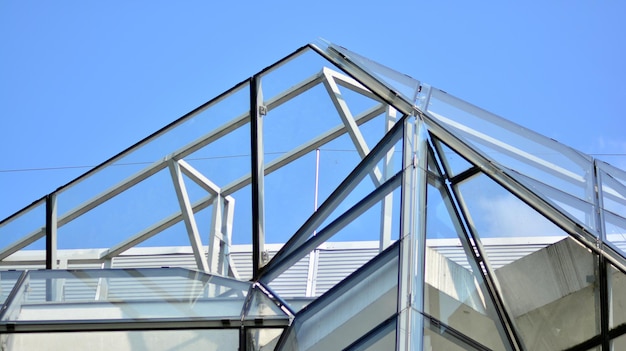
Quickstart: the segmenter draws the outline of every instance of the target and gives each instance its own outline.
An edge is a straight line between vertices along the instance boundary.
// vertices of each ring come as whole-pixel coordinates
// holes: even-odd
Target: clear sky
[[[512,3],[501,1],[369,1],[349,2],[321,0],[304,4],[294,1],[38,1],[0,1],[0,220],[69,181],[204,102],[319,36],[341,45],[534,130],[626,169],[626,127],[623,105],[626,100],[626,2],[614,0],[598,1],[528,1]]]

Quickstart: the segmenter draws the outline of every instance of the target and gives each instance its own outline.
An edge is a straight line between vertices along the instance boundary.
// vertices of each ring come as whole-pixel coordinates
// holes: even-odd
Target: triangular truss
[[[358,350],[609,350],[626,348],[626,172],[538,134],[332,43],[307,45],[21,211],[0,222],[0,264],[22,270],[43,265],[52,271],[96,264],[108,270],[131,252],[156,252],[158,246],[186,247],[195,269],[217,279],[251,280],[256,289],[246,303],[257,306],[257,325],[228,323],[206,327],[236,330],[232,349],[323,350],[335,349]],[[0,324],[4,345],[21,346],[15,333],[16,300],[25,306],[28,273],[0,272],[4,303]],[[364,243],[378,242],[375,253],[357,263],[332,257],[323,248],[348,241],[357,256]],[[167,325],[144,323],[136,330],[202,328],[179,319]],[[64,280],[51,277],[46,296],[58,304]],[[328,264],[335,278],[324,281],[311,279],[311,272]],[[130,326],[96,322],[89,325],[91,331],[121,330]],[[19,333],[47,330],[38,323],[24,323]],[[304,289],[286,288],[295,276],[304,277]],[[248,246],[247,254],[236,261],[233,246]],[[75,320],[62,330],[81,331]],[[50,330],[61,330],[57,322]]]

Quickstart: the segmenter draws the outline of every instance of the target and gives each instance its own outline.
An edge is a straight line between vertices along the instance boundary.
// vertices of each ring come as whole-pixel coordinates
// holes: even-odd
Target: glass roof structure
[[[626,350],[626,172],[332,43],[322,42],[305,46],[202,105],[85,174],[0,222],[0,344],[3,350],[34,349],[44,344],[48,350],[175,350]],[[349,254],[341,256],[332,248],[346,247]],[[190,262],[175,261],[184,251]]]

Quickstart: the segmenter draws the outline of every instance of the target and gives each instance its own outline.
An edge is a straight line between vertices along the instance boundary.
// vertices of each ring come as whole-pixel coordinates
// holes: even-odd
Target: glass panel
[[[474,166],[466,160],[443,143],[437,139],[433,138],[439,157],[444,164],[448,177],[452,177],[461,173]]]
[[[287,60],[282,60],[281,64],[273,66],[270,70],[264,70],[261,74],[262,87],[264,100],[272,107],[280,104],[280,100],[293,94],[297,94],[298,87],[314,85],[319,82],[322,72],[322,67],[330,65],[329,61],[307,47],[296,55]]]
[[[625,350],[626,348],[626,335],[623,335],[611,340],[611,346],[613,351],[621,350]]]
[[[612,176],[605,172],[601,172],[603,204],[603,208],[617,214],[626,214],[626,185],[618,181]]]
[[[397,240],[399,231],[401,188],[397,188],[375,203],[362,214],[355,218],[348,224],[333,236],[329,241],[337,242],[354,241],[379,241],[383,236],[387,236],[388,240],[387,247],[391,242],[391,240]]]
[[[325,243],[316,251],[318,259],[314,277],[315,279],[314,292],[313,296],[321,296],[330,289],[373,258],[380,252],[378,242],[373,242],[369,245],[363,242],[359,243],[347,242]]]
[[[326,90],[323,85],[318,84],[269,111],[263,121],[263,128],[265,160],[270,165],[272,161],[280,158],[290,151],[294,151],[299,147],[314,150],[324,143],[315,143],[315,138],[325,134],[336,128],[342,128],[342,123],[336,109],[333,105]]]
[[[597,256],[571,239],[567,238],[561,241],[500,268],[496,272],[504,298],[508,305],[523,339],[524,344],[530,349],[543,350],[565,349],[595,336],[599,333],[599,311],[596,311],[598,294],[596,273],[598,262]]]
[[[395,176],[401,171],[402,147],[402,140],[398,140],[394,145],[390,144],[385,148],[389,150],[383,158],[372,164],[368,168],[367,176],[362,177],[336,208],[324,221],[316,230],[319,231],[338,218],[348,210],[385,182]],[[376,235],[376,231],[371,230],[373,228],[377,226],[383,230],[379,222],[386,217],[386,221],[387,231],[391,230],[393,236],[397,236],[397,231],[391,229],[392,222],[391,218],[399,218],[399,207],[400,195],[398,191],[393,192],[373,207],[379,208],[378,213],[366,218],[372,219],[373,223],[369,226],[370,230],[362,231],[358,236],[360,241],[367,240],[378,240],[381,235]],[[342,240],[341,236],[335,236],[332,241],[337,241]],[[354,236],[353,238],[346,240],[355,240]],[[372,234],[364,236],[365,233]]]
[[[309,254],[282,273],[269,284],[274,291],[281,291],[281,297],[299,297],[320,296],[361,267],[380,252],[380,236],[382,231],[387,230],[392,234],[389,245],[398,238],[400,212],[399,208],[400,188],[397,188],[393,193],[394,200],[393,207],[388,209],[388,216],[381,215],[383,199],[375,203],[368,209],[358,215],[349,215],[350,221],[345,223],[341,218],[318,231],[307,243],[314,243],[306,246],[313,250],[305,254]],[[325,242],[319,244],[316,239],[325,237],[328,233],[334,235]],[[283,289],[286,285],[290,286],[288,290]],[[299,255],[305,255],[304,251]]]
[[[482,350],[486,348],[467,336],[458,333],[444,325],[430,318],[422,317],[423,316],[415,311],[413,315],[414,317],[415,325],[423,325],[423,344],[420,349],[420,345],[414,345],[414,349],[431,350],[461,351],[470,350]]]
[[[180,208],[176,195],[169,170],[166,168],[149,177],[132,187],[67,223],[58,227],[58,249],[109,248],[132,236],[145,230],[156,223],[172,214],[180,212]],[[186,232],[181,232],[179,240],[175,241],[171,245],[189,245]]]
[[[565,349],[597,335],[599,331],[599,313],[596,309],[598,257],[527,205],[507,192],[485,176],[481,175],[461,184],[458,188],[463,196],[465,207],[470,215],[474,230],[485,247],[491,238],[500,240],[501,250],[486,251],[488,261],[497,261],[507,248],[512,253],[517,246],[517,259],[495,270],[501,294],[515,322],[526,348],[534,350],[544,350]],[[529,244],[546,241],[554,243],[542,248],[533,245],[531,250],[524,252],[524,248]]]
[[[84,332],[8,334],[0,336],[7,350],[40,350],[44,344],[45,349],[51,351],[82,351],[86,349],[93,351],[109,351],[113,350],[126,351],[169,351],[173,350],[234,351],[240,350],[239,345],[239,330],[170,330],[148,331],[118,331],[102,332],[94,331]]]
[[[370,331],[360,339],[344,350],[349,351],[387,351],[396,349],[397,322],[397,318],[393,318],[376,327],[375,329]]]
[[[313,242],[318,238],[325,237],[329,232],[332,236],[326,242],[320,245],[310,245],[318,248],[312,253],[316,258],[311,278],[313,282],[310,296],[320,296],[362,266],[380,252],[380,236],[385,232],[390,235],[388,245],[398,237],[400,211],[399,207],[400,187],[392,193],[393,198],[399,200],[391,203],[385,215],[383,211],[385,196],[363,212],[351,208],[352,214],[346,216],[351,220],[347,222],[341,218],[321,229],[308,242]]]
[[[312,264],[310,257],[315,255],[315,253],[311,253],[290,266],[287,270],[272,281],[269,285],[273,291],[277,292],[282,299],[300,298],[312,296],[311,287],[313,277],[309,275],[310,270],[309,269]],[[297,306],[290,305],[294,310],[298,310]]]
[[[2,321],[48,321],[55,322],[59,320],[132,320],[152,318],[177,318],[240,319],[242,309],[250,284],[191,271],[173,268],[168,269],[82,270],[62,271],[64,270],[34,271],[29,272],[26,280],[20,287],[18,293],[9,306]]]
[[[365,351],[387,351],[395,349],[396,341],[396,330],[395,326],[392,328],[383,335],[380,336],[380,338],[365,348],[362,349]]]
[[[532,178],[547,184],[553,184],[555,187],[587,201],[593,200],[590,185],[592,170],[591,158],[553,140],[540,135],[454,97],[437,89],[433,89],[428,111],[430,115],[439,121],[452,133],[490,158],[505,166]]]
[[[252,294],[250,303],[248,307],[248,310],[245,316],[248,319],[259,318],[261,317],[284,316],[284,312],[267,296],[257,288],[253,287],[251,293]]]
[[[5,303],[6,299],[13,289],[17,281],[23,272],[21,271],[0,271],[0,307]]]
[[[398,245],[390,249],[314,302],[297,315],[293,325],[296,335],[297,349],[302,351],[309,350],[337,350],[347,347],[381,323],[396,313],[397,309],[398,264]]]
[[[603,211],[603,213],[605,224],[606,238],[608,242],[613,247],[622,253],[622,255],[626,256],[626,219],[622,217],[607,211]]]
[[[33,204],[16,216],[0,224],[0,251],[7,254],[17,251],[23,247],[30,245],[39,239],[45,237],[46,213],[46,204],[45,199]],[[45,249],[45,240],[40,240],[37,244],[29,247],[29,249]]]
[[[359,163],[361,159],[358,154],[354,149],[347,149],[345,145],[350,142],[349,136],[345,135],[329,143],[320,150],[319,171],[320,169],[318,195],[318,207],[322,205],[341,183]],[[368,193],[365,191],[373,189],[372,181],[368,179],[369,183],[365,184],[366,189],[359,191],[359,194]]]
[[[70,210],[80,208],[86,202],[107,189],[132,176],[136,175],[139,171],[147,169],[162,161],[169,155],[176,155],[185,156],[191,150],[199,145],[205,144],[219,135],[215,130],[227,131],[241,124],[241,119],[247,120],[250,99],[248,85],[243,83],[236,89],[214,101],[209,106],[203,106],[168,128],[153,136],[141,144],[127,151],[112,163],[62,190],[59,196],[59,217],[65,215]],[[219,156],[226,156],[223,151]]]
[[[266,243],[285,243],[357,164],[382,137],[389,127],[385,122],[385,108],[377,101],[372,99],[373,95],[360,84],[344,74],[328,68],[323,68],[323,63],[317,54],[313,57],[307,52],[262,75],[262,87],[267,114],[263,119],[264,158],[266,171],[265,188],[265,225]],[[285,210],[290,208],[290,216],[285,216]],[[383,122],[375,124],[373,119]]]
[[[391,151],[401,150],[402,130],[400,125],[388,133],[385,137],[372,151],[364,161],[344,179],[339,188],[334,190],[331,197],[322,203],[318,209],[298,230],[296,234],[280,252],[269,264],[263,282],[273,281],[277,275],[283,274],[286,268],[304,257],[321,244],[330,240],[334,241],[358,240],[360,245],[364,243],[370,245],[367,240],[380,240],[380,232],[384,233],[385,243],[384,248],[398,235],[391,234],[399,228],[399,214],[400,193],[394,190],[399,189],[401,182],[401,173],[397,173],[387,180],[387,171],[384,166]],[[381,219],[375,231],[371,229],[371,221]],[[363,213],[369,211],[369,216]],[[370,222],[368,226],[363,225]]]
[[[278,341],[284,330],[285,329],[259,328],[251,328],[247,330],[247,350],[256,351],[265,351],[274,350],[277,345]]]
[[[506,170],[506,173],[517,180],[521,183],[526,186],[539,196],[556,207],[562,210],[561,213],[568,215],[570,219],[584,226],[590,232],[598,236],[597,221],[593,203],[588,202],[564,192],[549,185],[540,182],[513,171]]]
[[[389,88],[402,95],[407,102],[415,103],[420,86],[420,82],[402,73],[396,71],[369,59],[340,46],[329,43],[330,48],[339,52],[350,61],[358,65],[358,66],[380,82],[384,84]]]
[[[265,219],[266,243],[285,243],[298,229],[315,210],[316,198],[316,152],[314,151],[265,176]]]
[[[612,165],[596,159],[596,163],[601,170],[610,176],[610,177],[619,182],[624,186],[626,186],[626,171],[622,169],[616,167]]]
[[[472,254],[473,249],[465,238],[450,201],[445,191],[429,184],[427,190],[427,203],[425,264],[424,283],[424,312],[447,326],[492,349],[506,349],[507,342],[503,327],[499,324],[499,318],[487,291],[481,275],[477,274],[478,266],[474,261]],[[459,246],[451,246],[455,241]]]
[[[251,176],[250,169],[251,165],[250,146],[250,123],[245,123],[209,144],[196,150],[183,160],[190,165],[186,167],[202,176],[204,182],[210,190],[211,196],[204,197],[193,205],[200,207],[205,200],[208,205],[213,203],[215,193],[220,193],[222,197],[228,196],[232,198],[231,205],[233,209],[232,220],[232,243],[238,243],[247,244],[251,243],[251,210],[252,206],[251,195]],[[227,223],[227,218],[224,212],[220,222]],[[215,225],[213,219],[209,220],[210,226]]]
[[[609,265],[609,275],[610,307],[610,329],[626,323],[626,275],[612,265]]]
[[[242,85],[198,109],[122,154],[113,161],[59,191],[58,195],[59,233],[59,248],[106,248],[119,244],[118,249],[122,250],[138,244],[182,221],[180,206],[169,167],[174,159],[179,161],[185,192],[196,212],[211,205],[211,195],[219,191],[221,187],[249,173],[250,159],[249,127],[243,127],[249,124],[249,91],[247,83]],[[190,245],[185,230],[179,232],[178,239],[159,241],[159,245]],[[202,225],[200,231],[204,230],[202,237],[207,237],[210,225]],[[237,189],[223,189],[227,196],[242,188],[241,184]],[[203,224],[210,223],[210,218],[197,221]],[[204,173],[208,167],[213,173]],[[244,231],[249,232],[250,225]],[[178,237],[167,235],[171,239]]]
[[[567,234],[523,202],[493,181],[482,173],[459,184],[460,194],[470,214],[472,222],[481,238],[507,238],[550,237],[554,243],[567,236]]]

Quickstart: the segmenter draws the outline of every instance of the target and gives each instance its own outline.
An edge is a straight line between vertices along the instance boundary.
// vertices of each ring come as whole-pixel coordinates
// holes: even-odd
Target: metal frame
[[[80,177],[0,222],[0,234],[36,209],[46,209],[39,226],[34,224],[12,243],[0,248],[0,264],[14,264],[13,254],[45,237],[45,257],[22,264],[44,263],[47,270],[67,267],[68,260],[59,258],[58,239],[59,229],[162,171],[169,172],[179,209],[108,248],[70,259],[71,263],[100,263],[107,272],[117,257],[176,224],[183,222],[197,269],[217,275],[241,278],[231,256],[236,210],[237,192],[249,186],[251,225],[248,239],[251,246],[252,282],[290,317],[310,314],[325,300],[348,288],[364,269],[372,269],[371,262],[298,313],[266,286],[303,258],[310,255],[308,271],[316,268],[318,247],[374,205],[381,205],[378,241],[379,255],[375,262],[397,248],[399,256],[396,314],[350,345],[349,349],[362,349],[395,326],[397,350],[415,349],[422,345],[423,315],[430,326],[469,347],[484,349],[478,342],[424,313],[424,279],[426,240],[426,191],[428,182],[437,183],[448,210],[455,219],[460,241],[473,271],[478,273],[483,282],[482,293],[495,307],[493,319],[499,323],[501,336],[512,350],[526,349],[519,330],[501,293],[494,270],[476,233],[464,202],[454,185],[478,174],[484,174],[556,225],[598,256],[600,335],[571,348],[576,351],[596,346],[608,351],[612,339],[626,332],[623,326],[611,327],[612,276],[608,272],[611,265],[626,275],[626,253],[607,238],[605,216],[624,216],[617,213],[605,213],[604,200],[626,206],[626,176],[619,170],[422,83],[333,44],[306,45],[206,103]],[[316,174],[315,204],[312,212],[275,255],[270,258],[267,242],[265,177],[316,151],[318,172],[320,147],[347,136],[359,158],[358,164],[319,206]],[[156,140],[237,94],[247,95],[241,113],[215,129],[205,131],[134,173],[113,182],[102,191],[63,213],[58,213],[58,203],[66,192]],[[309,94],[315,87],[323,87],[338,124],[292,148],[271,161],[266,161],[264,122],[277,108]],[[67,321],[59,323],[18,322],[0,323],[0,331],[12,333],[46,331],[187,329],[228,328],[240,330],[240,341],[245,343],[247,330],[258,326],[284,328],[287,324],[267,318],[262,321],[176,320],[157,320],[139,322]],[[241,128],[249,128],[249,169],[224,184],[219,184],[188,162],[193,153]],[[276,95],[265,99],[262,86],[285,66],[310,53],[327,63]],[[451,110],[459,110],[535,146],[557,152],[567,161],[562,164],[525,150],[518,141],[511,142],[431,107],[432,103],[443,103]],[[375,189],[337,215],[333,221],[321,227],[365,178],[370,179]],[[473,166],[453,176],[439,143],[443,143]],[[363,126],[377,118],[384,119],[384,135],[375,146],[367,144]],[[569,195],[533,174],[524,173],[526,166],[581,190],[581,194]],[[345,98],[343,88],[370,100],[374,104],[357,115]],[[55,279],[46,284],[46,301],[61,300],[63,280]],[[28,277],[24,272],[0,312],[0,321]],[[201,228],[196,218],[199,212],[210,205],[212,209],[209,228]],[[190,180],[208,194],[193,202],[185,182]],[[106,299],[109,279],[105,273],[98,282],[97,297]],[[589,216],[583,221],[560,207],[559,201]],[[394,169],[395,154],[401,146],[402,168]],[[306,297],[315,298],[315,281],[307,285]],[[508,158],[487,155],[482,147],[499,151]],[[398,240],[393,241],[395,218],[399,224]],[[394,208],[394,192],[399,189],[399,208]],[[394,82],[413,91],[407,96]],[[203,229],[208,231],[205,245],[201,234]],[[434,161],[438,173],[428,170]],[[243,316],[252,296],[248,296]]]

